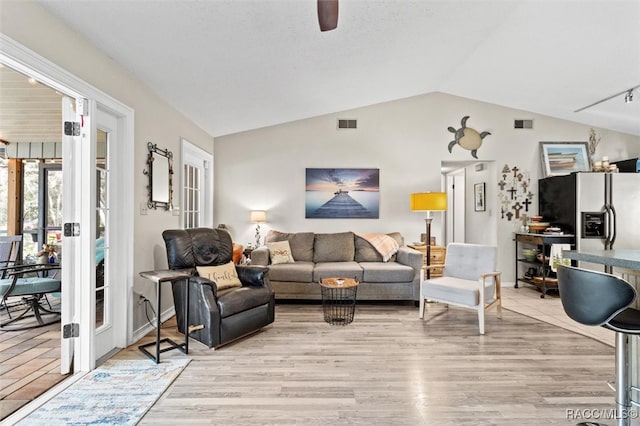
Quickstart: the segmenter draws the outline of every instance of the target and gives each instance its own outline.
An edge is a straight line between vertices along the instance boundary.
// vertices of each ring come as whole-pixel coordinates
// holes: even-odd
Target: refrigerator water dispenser
[[[605,212],[582,212],[582,238],[596,238],[605,239]]]

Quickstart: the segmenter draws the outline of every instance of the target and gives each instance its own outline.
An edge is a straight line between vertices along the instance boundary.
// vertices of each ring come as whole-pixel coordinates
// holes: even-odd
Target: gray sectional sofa
[[[396,253],[387,262],[383,261],[383,257],[368,240],[352,232],[326,233],[301,232],[297,233],[286,233],[270,230],[265,239],[265,244],[251,252],[251,265],[269,266],[269,278],[277,299],[321,299],[319,281],[324,278],[335,277],[356,278],[360,283],[357,292],[357,300],[398,300],[419,301],[420,274],[423,263],[422,253],[405,246],[403,236],[398,233],[386,234],[394,239],[399,247]],[[272,264],[271,259],[275,251],[273,243],[287,241],[290,248],[292,258],[289,263]]]

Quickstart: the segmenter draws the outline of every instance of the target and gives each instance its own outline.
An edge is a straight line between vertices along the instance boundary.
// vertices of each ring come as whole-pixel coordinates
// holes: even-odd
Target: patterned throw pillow
[[[290,246],[289,241],[280,241],[278,242],[268,243],[266,244],[270,254],[271,264],[275,265],[277,264],[290,263],[294,263],[294,258],[293,258]]]
[[[218,290],[235,287],[243,287],[238,277],[234,263],[232,261],[226,264],[217,266],[197,266],[196,268],[199,276],[203,277],[215,282]]]

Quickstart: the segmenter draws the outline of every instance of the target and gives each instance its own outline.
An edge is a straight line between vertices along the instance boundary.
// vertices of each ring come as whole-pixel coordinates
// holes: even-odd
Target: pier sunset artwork
[[[379,218],[379,169],[339,168],[306,168],[305,198],[305,218],[368,218],[375,219]]]

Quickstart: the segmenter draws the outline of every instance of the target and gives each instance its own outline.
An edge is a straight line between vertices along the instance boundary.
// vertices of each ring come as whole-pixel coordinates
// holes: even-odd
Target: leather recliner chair
[[[218,290],[215,282],[197,275],[197,266],[213,266],[227,264],[232,260],[233,246],[230,235],[224,230],[205,228],[166,230],[162,233],[165,243],[169,268],[173,270],[189,270],[192,276],[188,281],[189,289],[189,326],[203,325],[203,328],[191,332],[190,336],[210,347],[217,347],[259,330],[273,322],[275,318],[275,294],[270,285],[267,267],[236,265],[236,271],[243,286]],[[172,287],[178,327],[179,332],[184,333],[185,280],[172,282]]]

